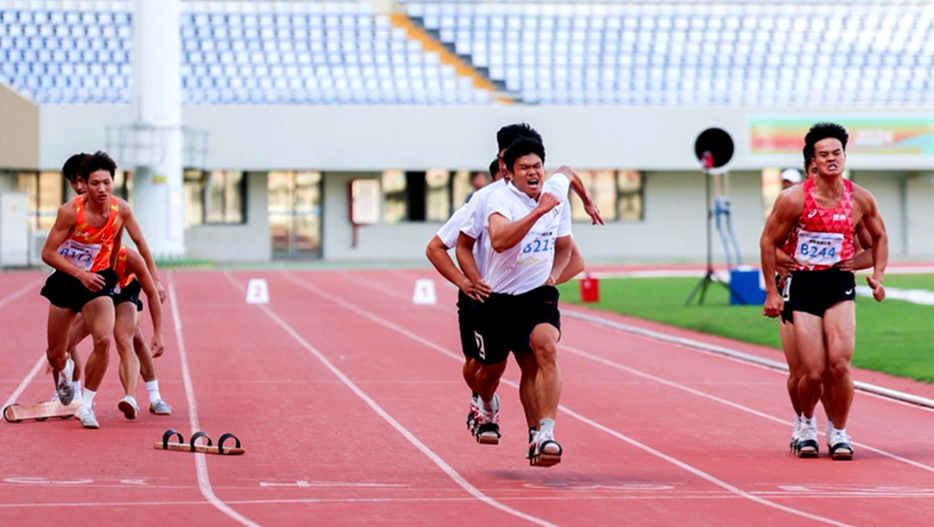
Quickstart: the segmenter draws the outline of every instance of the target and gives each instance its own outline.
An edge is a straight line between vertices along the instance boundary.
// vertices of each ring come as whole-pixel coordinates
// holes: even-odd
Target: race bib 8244
[[[824,265],[831,266],[841,261],[844,238],[844,233],[832,233],[814,232],[802,230],[798,232],[796,249],[794,259],[801,264],[811,266]]]

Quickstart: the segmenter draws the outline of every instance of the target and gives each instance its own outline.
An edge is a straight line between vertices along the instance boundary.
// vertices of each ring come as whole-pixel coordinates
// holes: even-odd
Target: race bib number
[[[101,245],[97,244],[84,244],[68,239],[59,246],[58,253],[65,257],[70,263],[84,270],[90,270],[94,261],[101,249]]]
[[[523,246],[517,256],[517,265],[533,265],[552,261],[555,242],[555,238],[551,232],[537,236]]]
[[[840,233],[829,233],[802,231],[798,232],[795,260],[801,264],[811,266],[823,265],[831,266],[841,261],[841,257],[844,239],[844,235]]]

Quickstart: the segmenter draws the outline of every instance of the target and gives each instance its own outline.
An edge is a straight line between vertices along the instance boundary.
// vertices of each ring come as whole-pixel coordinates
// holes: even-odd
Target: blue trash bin
[[[760,284],[760,271],[757,269],[742,267],[730,271],[730,305],[762,305],[766,297],[765,291]]]

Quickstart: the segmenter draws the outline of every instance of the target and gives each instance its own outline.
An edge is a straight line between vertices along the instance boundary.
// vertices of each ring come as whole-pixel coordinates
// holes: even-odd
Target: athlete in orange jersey
[[[772,276],[776,269],[776,249],[784,242],[796,221],[794,255],[796,266],[782,296],[772,280],[766,280],[767,296],[762,312],[767,316],[778,317],[789,301],[802,374],[796,390],[805,420],[798,446],[800,457],[816,457],[818,452],[815,410],[825,372],[829,372],[831,379],[831,399],[834,403],[833,428],[829,442],[833,459],[851,459],[854,452],[845,429],[853,395],[853,383],[850,371],[850,363],[855,343],[855,281],[852,271],[834,267],[838,262],[853,256],[853,228],[862,221],[872,240],[873,276],[866,278],[877,301],[884,300],[883,278],[888,258],[888,246],[884,225],[873,196],[866,190],[843,179],[847,133],[840,125],[820,123],[811,128],[805,139],[805,159],[814,158],[818,173],[815,179],[789,189],[780,194],[766,223],[760,242],[763,276]]]
[[[85,367],[86,385],[76,416],[87,429],[100,427],[92,410],[93,399],[108,365],[110,344],[115,321],[112,297],[117,277],[111,268],[122,229],[126,228],[142,252],[151,256],[130,208],[124,201],[112,196],[115,163],[106,153],[98,152],[85,158],[81,165],[81,173],[87,183],[87,194],[75,198],[62,206],[42,252],[43,261],[56,270],[48,279],[41,293],[51,301],[48,324],[48,358],[55,377],[57,393],[62,404],[69,404],[76,394],[71,379],[75,363],[67,356],[68,334],[77,313],[81,313],[94,340],[94,347]]]

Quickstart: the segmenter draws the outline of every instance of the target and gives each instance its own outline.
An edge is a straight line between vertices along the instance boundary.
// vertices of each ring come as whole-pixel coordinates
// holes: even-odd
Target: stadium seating
[[[406,2],[408,15],[525,103],[713,106],[888,107],[934,105],[934,7],[930,3],[905,0],[838,2],[733,1],[709,2],[535,2],[492,3],[482,2]]]
[[[404,1],[408,16],[516,101],[532,104],[605,104],[634,106],[861,107],[934,107],[934,6],[918,0],[860,0],[849,3],[746,0],[649,2],[640,0],[551,2],[423,1]],[[369,2],[185,1],[180,21],[184,102],[192,104],[489,104],[498,94],[480,88],[381,14],[374,14]],[[130,0],[0,0],[0,81],[39,103],[129,103],[132,99],[132,6]]]
[[[181,69],[184,101],[189,104],[486,104],[491,92],[475,88],[471,79],[457,76],[454,67],[441,62],[437,53],[424,52],[419,42],[410,40],[402,29],[393,28],[387,16],[373,14],[368,3],[184,2],[180,23],[182,54]],[[48,8],[0,8],[0,80],[39,103],[129,103],[132,99],[132,16],[127,3],[114,1],[112,10],[53,9],[51,0]]]

